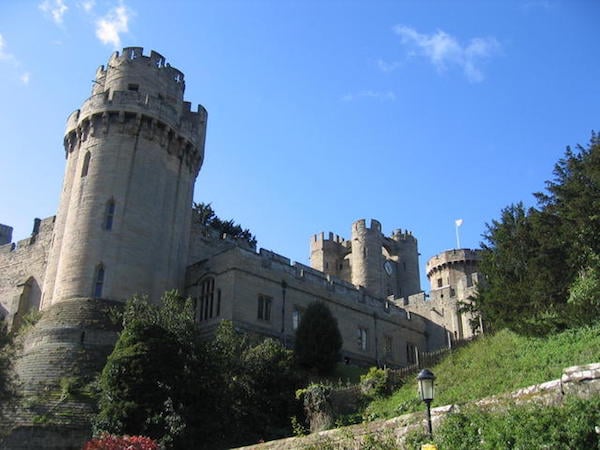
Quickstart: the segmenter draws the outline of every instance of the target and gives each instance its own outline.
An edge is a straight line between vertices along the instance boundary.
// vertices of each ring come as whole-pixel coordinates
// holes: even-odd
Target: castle
[[[16,368],[26,390],[36,391],[75,371],[100,369],[119,332],[107,319],[107,309],[138,293],[157,303],[165,290],[176,289],[194,300],[198,324],[208,335],[221,320],[231,320],[238,329],[280,339],[290,346],[306,305],[316,300],[326,303],[336,317],[343,340],[342,356],[350,362],[398,367],[414,363],[417,351],[435,350],[473,335],[468,321],[476,319],[459,311],[460,302],[468,299],[477,284],[479,252],[467,249],[449,250],[434,257],[426,264],[431,290],[429,299],[420,287],[417,240],[410,232],[398,230],[385,237],[377,220],[353,222],[349,240],[330,233],[314,235],[310,240],[311,266],[291,262],[288,258],[219,234],[193,220],[192,199],[195,182],[203,163],[207,113],[201,105],[194,111],[184,99],[185,77],[158,53],[143,54],[143,48],[130,47],[114,53],[106,66],[98,68],[91,96],[68,118],[64,141],[66,166],[57,216],[35,221],[31,238],[11,244],[12,228],[0,224],[0,314],[12,329],[20,328],[24,316],[33,311],[43,311],[42,318],[29,332]]]

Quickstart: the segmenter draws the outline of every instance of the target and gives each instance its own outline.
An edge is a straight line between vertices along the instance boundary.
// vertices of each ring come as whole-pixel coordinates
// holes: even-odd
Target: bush
[[[342,345],[342,339],[338,328],[337,321],[327,306],[321,302],[313,302],[308,306],[296,331],[295,342],[295,354],[299,364],[307,368],[316,370],[319,374],[324,375],[331,373],[335,369],[336,363],[339,359],[340,352]]]
[[[371,367],[366,375],[361,375],[360,379],[361,391],[366,395],[370,397],[380,397],[390,393],[389,370],[387,369],[380,369],[375,367]]]
[[[483,411],[473,408],[449,415],[434,433],[434,442],[441,448],[459,450],[484,449],[526,449],[545,448],[570,450],[569,449],[599,448],[600,440],[595,428],[600,420],[600,398],[596,397],[590,400],[573,399],[568,401],[562,406],[545,406],[534,404],[522,406],[513,406],[503,411]],[[422,432],[416,432],[407,437],[407,442],[412,448],[429,440]]]
[[[158,450],[159,448],[158,444],[150,438],[142,436],[117,436],[106,434],[99,438],[90,440],[84,445],[83,450]]]

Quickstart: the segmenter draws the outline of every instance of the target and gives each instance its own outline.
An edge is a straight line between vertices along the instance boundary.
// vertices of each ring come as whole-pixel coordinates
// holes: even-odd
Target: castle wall
[[[410,316],[402,309],[393,304],[371,296],[363,289],[358,289],[349,283],[298,263],[291,264],[289,259],[265,250],[258,253],[235,247],[189,267],[186,293],[196,300],[197,308],[202,308],[202,284],[209,279],[214,279],[213,315],[209,318],[197,316],[205,329],[213,329],[219,321],[225,319],[233,321],[234,325],[243,330],[284,340],[292,346],[297,319],[301,320],[302,313],[312,301],[321,301],[328,305],[337,321],[343,340],[342,354],[353,362],[364,364],[387,364],[393,366],[406,366],[412,356],[406,353],[415,347],[426,349],[425,321],[417,315]],[[269,317],[265,318],[264,302],[261,310],[260,303],[268,299],[270,310]],[[215,314],[219,298],[219,314]],[[285,291],[285,309],[282,311]]]
[[[19,327],[22,317],[32,310],[38,310],[40,306],[41,294],[41,288],[44,282],[47,260],[52,241],[52,233],[54,225],[54,217],[50,217],[43,220],[36,219],[34,223],[34,231],[30,238],[24,239],[16,243],[10,243],[0,246],[0,317],[4,318],[10,327]]]

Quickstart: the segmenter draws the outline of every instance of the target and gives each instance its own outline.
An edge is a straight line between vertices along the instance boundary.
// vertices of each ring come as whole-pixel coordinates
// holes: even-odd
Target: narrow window
[[[259,320],[270,321],[272,302],[272,298],[264,295],[258,295],[258,304],[257,317]]]
[[[200,305],[200,320],[205,320],[213,317],[214,297],[214,284],[215,286],[214,278],[208,278],[202,282],[201,288]]]
[[[115,203],[114,199],[110,199],[112,200],[109,200],[106,206],[104,225],[104,229],[109,231],[112,230],[115,211]]]
[[[86,177],[88,173],[91,155],[91,154],[89,151],[85,153],[84,159],[81,173],[81,177]]]
[[[97,266],[96,271],[94,282],[93,293],[93,298],[101,298],[102,296],[105,272],[104,266],[101,264]]]
[[[386,335],[384,337],[385,352],[386,356],[390,357],[392,355],[393,349],[393,343],[392,336]]]
[[[297,330],[298,327],[301,319],[302,313],[300,309],[296,308],[294,308],[292,315],[292,322],[293,330]]]
[[[217,299],[216,316],[220,316],[221,310],[221,289],[217,289]]]
[[[406,345],[407,359],[407,363],[410,364],[414,364],[417,362],[416,351],[417,353],[417,348],[414,344],[408,343]]]
[[[367,329],[360,327],[358,329],[358,346],[360,350],[365,351],[367,350],[368,346],[368,340],[367,342],[368,336]]]
[[[438,278],[437,281],[437,286],[438,288],[442,287],[443,283],[443,282],[442,278]]]

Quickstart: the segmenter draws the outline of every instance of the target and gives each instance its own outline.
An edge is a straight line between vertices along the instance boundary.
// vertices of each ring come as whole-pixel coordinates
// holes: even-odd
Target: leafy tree
[[[502,210],[500,219],[488,224],[483,237],[481,270],[485,277],[473,304],[491,326],[498,328],[507,327],[522,334],[542,335],[568,327],[597,320],[599,292],[596,288],[596,280],[600,279],[600,181],[600,139],[594,133],[588,149],[578,146],[576,153],[569,148],[555,166],[553,180],[546,183],[546,192],[534,194],[538,200],[538,208],[525,208],[521,202]]]
[[[321,302],[313,302],[308,306],[296,331],[295,342],[295,354],[299,364],[305,367],[314,369],[321,374],[327,374],[332,372],[339,358],[340,351],[342,346],[342,338],[338,328],[337,321],[327,306]]]
[[[189,341],[194,324],[191,312],[191,303],[185,302],[174,292],[168,292],[163,298],[162,307],[151,305],[136,297],[126,304],[123,316],[124,328],[101,374],[99,384],[100,389],[99,412],[94,423],[95,432],[105,431],[116,434],[142,434],[161,441],[165,445],[175,442],[184,431],[185,425],[182,416],[182,404],[190,365],[189,358],[194,349],[194,341]]]
[[[127,302],[123,315],[124,327],[113,352],[108,359],[99,381],[100,390],[99,411],[94,424],[95,434],[106,432],[117,434],[141,434],[155,439],[165,448],[183,449],[192,448],[224,448],[289,435],[289,417],[294,414],[295,401],[294,394],[300,383],[293,366],[293,355],[278,342],[271,340],[254,343],[245,335],[235,330],[230,322],[221,322],[212,341],[202,341],[194,320],[192,305],[173,292],[166,293],[161,306],[151,305],[137,297]]]
[[[226,234],[232,238],[246,241],[252,248],[256,248],[257,240],[255,236],[251,233],[249,229],[243,229],[241,225],[237,224],[232,220],[221,220],[216,214],[210,203],[194,203],[193,209],[194,213],[194,220],[199,224],[210,227],[216,230],[221,234]]]

